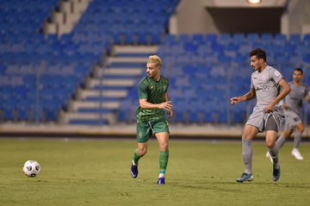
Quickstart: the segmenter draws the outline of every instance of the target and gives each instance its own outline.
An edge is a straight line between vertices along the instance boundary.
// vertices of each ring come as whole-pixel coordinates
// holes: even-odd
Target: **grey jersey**
[[[266,106],[269,104],[279,95],[280,91],[279,83],[282,78],[283,80],[283,77],[281,73],[277,70],[272,67],[268,66],[262,71],[263,72],[256,71],[252,73],[251,80],[251,89],[254,88],[256,93],[257,102],[256,106]]]
[[[305,85],[297,86],[293,83],[295,82],[289,82],[289,85],[291,89],[291,91],[285,98],[285,102],[296,114],[300,115],[301,108],[303,103],[303,99],[307,96],[309,92],[308,88]]]

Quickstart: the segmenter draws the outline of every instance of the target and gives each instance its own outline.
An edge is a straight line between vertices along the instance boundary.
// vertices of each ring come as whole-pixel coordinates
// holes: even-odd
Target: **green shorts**
[[[166,132],[169,133],[169,126],[167,121],[163,119],[164,120],[158,120],[146,122],[137,122],[137,128],[136,126],[137,132],[137,139],[138,143],[143,143],[147,142],[152,135],[158,133],[162,132]]]

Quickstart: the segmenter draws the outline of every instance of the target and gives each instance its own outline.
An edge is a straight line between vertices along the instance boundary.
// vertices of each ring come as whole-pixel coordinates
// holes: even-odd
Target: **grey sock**
[[[275,145],[274,148],[276,151],[278,153],[280,149],[285,143],[286,139],[281,135],[277,140]]]
[[[273,164],[277,167],[275,168],[279,168],[279,163],[278,152],[275,148],[274,146],[272,149],[269,149],[269,152],[273,160]]]
[[[250,140],[242,139],[242,150],[243,162],[245,166],[245,173],[250,174],[252,174],[252,153],[253,155],[252,142]]]
[[[294,148],[298,149],[299,145],[301,141],[302,135],[303,134],[298,131],[296,131],[294,137]]]

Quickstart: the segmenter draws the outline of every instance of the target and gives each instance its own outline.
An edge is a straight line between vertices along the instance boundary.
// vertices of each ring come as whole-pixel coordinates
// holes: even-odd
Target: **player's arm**
[[[241,102],[250,100],[256,97],[256,95],[254,87],[251,87],[250,91],[244,95],[239,97],[235,97],[231,98],[231,104],[234,105]]]
[[[172,106],[171,101],[166,101],[162,103],[158,104],[155,104],[147,102],[147,99],[140,99],[139,102],[140,108],[143,109],[163,109],[167,111],[167,112],[171,110]]]
[[[290,108],[285,102],[286,101],[283,101],[282,108],[284,108],[286,110]],[[285,99],[284,98],[284,100],[285,100]]]
[[[147,101],[148,97],[147,86],[147,84],[140,82],[138,87],[139,105],[141,109],[163,109],[167,111],[169,111],[170,110],[172,106],[170,101],[166,101],[162,103],[158,104],[154,104]]]
[[[173,114],[172,106],[171,109],[167,111],[168,117],[172,117],[174,113]],[[170,102],[171,104],[171,101],[169,101],[168,93],[165,93],[164,98],[165,102]]]
[[[308,93],[306,97],[305,98],[308,103],[310,103],[310,91],[308,91]]]
[[[272,112],[275,105],[277,104],[283,99],[290,93],[291,89],[287,82],[285,81],[287,80],[281,79],[279,82],[279,86],[281,87],[281,91],[279,95],[267,106],[266,111],[267,112]]]

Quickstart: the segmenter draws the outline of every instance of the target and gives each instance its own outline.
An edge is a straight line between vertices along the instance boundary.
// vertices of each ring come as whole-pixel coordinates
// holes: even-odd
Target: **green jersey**
[[[159,104],[165,101],[165,93],[167,93],[168,88],[169,84],[169,80],[165,77],[161,76],[159,81],[158,82],[153,79],[146,77],[141,80],[138,86],[138,93],[139,99],[145,99],[150,103],[155,104]],[[142,110],[140,106],[137,110],[137,120],[141,122],[146,122],[156,120],[165,119],[165,111],[161,109],[143,109]]]

